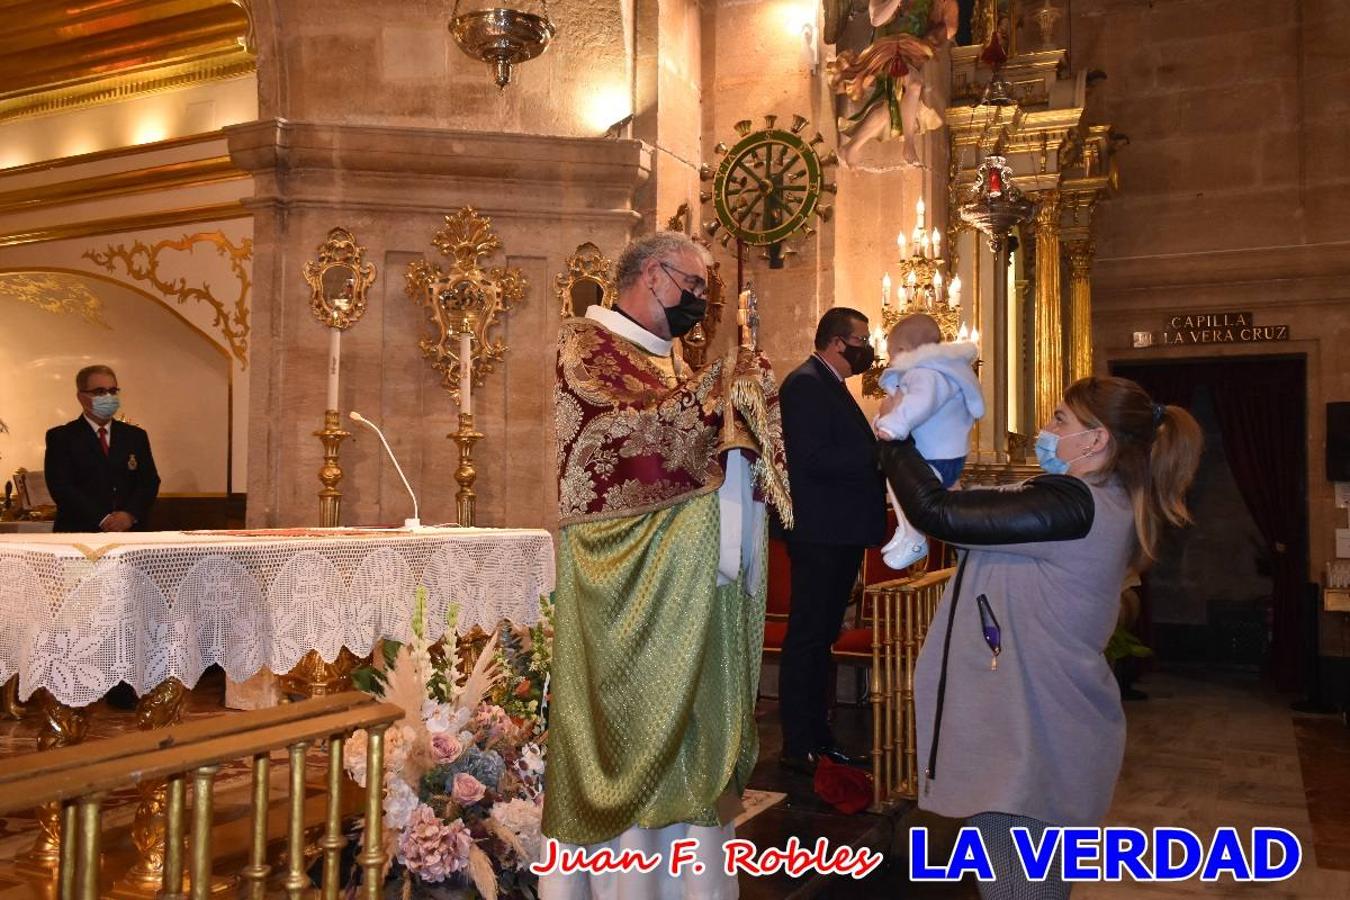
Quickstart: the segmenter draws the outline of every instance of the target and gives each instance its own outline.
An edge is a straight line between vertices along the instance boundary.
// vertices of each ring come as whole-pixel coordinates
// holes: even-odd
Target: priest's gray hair
[[[652,259],[665,259],[686,251],[692,252],[700,258],[705,266],[712,266],[712,257],[708,250],[683,233],[670,231],[660,231],[633,241],[621,253],[616,266],[616,286],[621,293],[636,283],[645,264]]]

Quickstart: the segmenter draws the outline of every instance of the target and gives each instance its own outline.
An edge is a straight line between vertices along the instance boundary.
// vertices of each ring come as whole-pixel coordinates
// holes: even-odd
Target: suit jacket
[[[143,429],[114,420],[110,423],[108,456],[104,456],[97,434],[82,416],[71,422],[48,430],[44,465],[46,482],[57,507],[54,530],[58,532],[97,532],[102,519],[112,511],[126,511],[136,519],[134,530],[147,531],[150,511],[157,495],[160,482],[152,455],[147,434]]]
[[[783,380],[780,398],[795,525],[784,537],[790,541],[856,546],[876,546],[886,541],[886,510],[883,478],[877,463],[877,443],[869,421],[841,380],[814,354]]]

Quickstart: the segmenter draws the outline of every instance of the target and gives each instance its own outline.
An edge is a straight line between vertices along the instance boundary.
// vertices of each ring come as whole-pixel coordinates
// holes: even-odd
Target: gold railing
[[[903,579],[873,584],[865,590],[865,605],[871,609],[872,643],[872,662],[869,698],[873,717],[873,741],[874,811],[880,811],[903,799],[917,798],[917,754],[915,739],[913,680],[916,660],[947,582],[955,570],[947,568],[912,579]]]
[[[0,773],[0,815],[49,803],[60,803],[60,857],[56,887],[58,897],[93,900],[106,895],[101,879],[101,805],[110,790],[167,778],[165,817],[166,840],[161,898],[203,900],[213,893],[212,848],[213,779],[223,762],[252,758],[251,838],[248,863],[237,876],[243,884],[234,895],[263,899],[272,870],[267,858],[270,751],[286,747],[290,754],[289,824],[285,875],[280,885],[290,899],[312,894],[305,866],[305,751],[316,742],[326,742],[328,753],[326,832],[318,844],[324,858],[322,898],[333,900],[339,897],[339,858],[346,841],[341,824],[342,750],[345,739],[356,729],[368,729],[364,846],[357,859],[363,870],[362,895],[370,900],[380,897],[384,863],[381,818],[384,731],[404,715],[402,708],[351,692],[254,711],[218,716],[151,732],[140,732],[9,759]],[[188,875],[184,880],[188,777],[193,787]]]

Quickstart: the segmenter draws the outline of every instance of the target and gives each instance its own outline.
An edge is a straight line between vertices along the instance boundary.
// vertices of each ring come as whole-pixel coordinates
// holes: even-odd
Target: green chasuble
[[[696,372],[683,371],[668,345],[610,310],[592,307],[586,319],[568,320],[561,328],[556,396],[560,517],[554,641],[543,834],[567,843],[586,846],[613,838],[632,827],[657,828],[679,823],[714,827],[743,789],[758,757],[754,712],[763,642],[767,537],[762,505],[750,499],[751,488],[780,509],[789,508],[776,390],[768,364],[757,358],[731,369],[722,359]],[[752,440],[735,444],[722,422],[727,398]],[[733,443],[752,465],[726,455]],[[728,480],[726,465],[746,474]],[[728,507],[719,505],[725,483]]]
[[[754,709],[762,654],[765,594],[763,578],[747,595],[739,582],[716,586],[719,539],[718,496],[713,492],[647,515],[571,525],[561,530],[552,681],[556,701],[551,717],[543,831],[551,837],[581,845],[607,840],[634,825],[655,829],[675,822],[718,825],[717,800],[728,789],[739,796],[759,756]]]

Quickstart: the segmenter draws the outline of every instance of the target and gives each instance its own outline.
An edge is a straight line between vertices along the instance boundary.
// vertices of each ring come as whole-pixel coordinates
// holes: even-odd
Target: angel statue
[[[910,165],[919,165],[914,139],[921,133],[942,126],[941,114],[927,100],[921,73],[924,64],[956,35],[959,14],[957,0],[867,0],[867,11],[873,31],[871,44],[860,53],[844,48],[827,67],[831,88],[862,106],[852,115],[840,120],[841,143],[838,154],[845,166],[853,166],[862,148],[869,140],[901,136],[903,160]],[[825,0],[825,42],[837,45],[853,12],[853,0]]]

